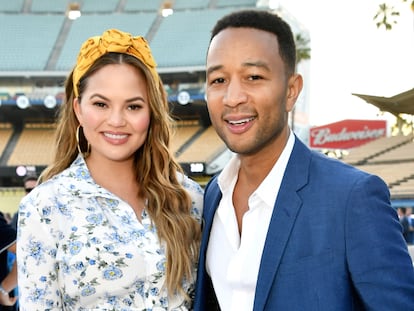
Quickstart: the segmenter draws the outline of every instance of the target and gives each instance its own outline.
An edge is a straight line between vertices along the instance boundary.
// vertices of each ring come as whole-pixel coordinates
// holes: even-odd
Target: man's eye
[[[251,77],[250,75],[250,80],[260,80],[261,78],[261,76],[257,75],[252,75]]]
[[[212,80],[211,84],[217,84],[224,83],[224,79],[222,78],[218,78],[213,80]]]

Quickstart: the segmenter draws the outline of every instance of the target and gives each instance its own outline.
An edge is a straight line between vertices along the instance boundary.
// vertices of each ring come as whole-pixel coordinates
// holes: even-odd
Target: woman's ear
[[[79,124],[82,124],[82,116],[81,109],[78,97],[75,97],[73,100],[73,109],[78,120]]]
[[[299,74],[294,74],[289,78],[286,102],[286,108],[287,112],[290,112],[294,107],[303,87],[303,79],[301,75]]]

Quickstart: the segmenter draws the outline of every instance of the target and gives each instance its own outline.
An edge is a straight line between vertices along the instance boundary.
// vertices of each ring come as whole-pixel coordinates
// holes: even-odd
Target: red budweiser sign
[[[322,149],[348,149],[356,147],[381,137],[386,136],[386,120],[344,120],[339,122],[329,124],[322,126],[310,128],[310,147]]]

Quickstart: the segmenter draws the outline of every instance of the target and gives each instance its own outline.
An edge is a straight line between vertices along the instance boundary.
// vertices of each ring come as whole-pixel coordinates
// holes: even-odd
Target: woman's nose
[[[115,126],[121,126],[125,125],[125,116],[123,112],[118,110],[112,109],[114,110],[109,111],[108,122],[110,125]]]

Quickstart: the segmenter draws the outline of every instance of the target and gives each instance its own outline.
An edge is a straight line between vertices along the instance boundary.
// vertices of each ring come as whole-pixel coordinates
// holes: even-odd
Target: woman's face
[[[88,77],[86,87],[81,97],[81,101],[74,99],[74,109],[79,122],[83,129],[84,134],[91,147],[90,160],[128,161],[133,159],[135,153],[144,143],[147,137],[150,123],[150,111],[146,80],[144,74],[133,66],[126,64],[113,64],[107,65]]]

